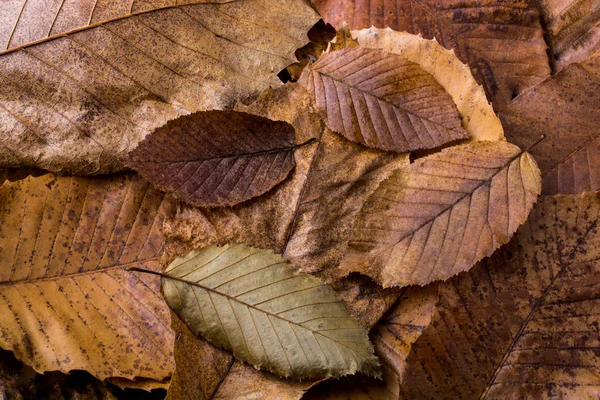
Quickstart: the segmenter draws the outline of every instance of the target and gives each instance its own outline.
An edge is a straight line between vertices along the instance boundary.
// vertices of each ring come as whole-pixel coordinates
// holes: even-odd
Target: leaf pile
[[[600,175],[599,105],[600,59],[597,7],[585,1],[381,1],[285,0],[150,1],[114,2],[86,0],[78,2],[3,2],[0,11],[0,398],[129,398],[210,399],[415,399],[596,398],[600,392],[598,326]]]

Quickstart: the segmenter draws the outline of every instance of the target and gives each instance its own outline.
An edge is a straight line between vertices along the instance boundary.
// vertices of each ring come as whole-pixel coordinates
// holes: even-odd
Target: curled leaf
[[[294,164],[294,151],[299,145],[294,144],[294,128],[289,124],[249,114],[231,111],[207,111],[181,117],[158,129],[144,140],[135,150],[128,154],[125,160],[128,165],[136,170],[157,187],[188,203],[198,206],[230,206],[263,194],[287,177]],[[305,144],[313,142],[310,138]]]
[[[462,129],[459,115],[451,98],[433,77],[416,64],[396,55],[387,54],[380,50],[359,47],[330,52],[324,55],[314,64],[307,67],[299,81],[309,90],[315,99],[317,109],[324,113],[329,128],[344,135],[348,140],[365,144],[371,147],[399,152],[438,147],[446,143],[468,137],[467,133]]]
[[[532,157],[515,146],[505,142],[476,142],[466,145],[456,146],[422,159],[395,172],[376,189],[360,212],[349,243],[348,252],[339,268],[346,272],[356,271],[369,275],[385,286],[423,285],[435,280],[444,279],[468,269],[479,260],[490,255],[495,249],[508,242],[511,236],[526,219],[541,190],[540,173]]]
[[[344,304],[337,296],[330,286],[310,275],[298,275],[295,267],[278,255],[240,245],[228,245],[223,247],[211,246],[196,250],[174,260],[162,275],[163,291],[169,305],[196,334],[201,334],[218,346],[232,350],[236,356],[256,366],[286,377],[309,377],[342,376],[360,371],[370,375],[378,375],[378,362],[364,328],[349,315]]]

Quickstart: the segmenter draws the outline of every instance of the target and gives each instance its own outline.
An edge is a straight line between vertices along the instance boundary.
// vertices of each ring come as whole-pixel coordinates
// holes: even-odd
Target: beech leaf
[[[284,3],[272,0],[193,1],[177,2],[173,1],[95,2],[86,1],[67,2],[57,9],[58,1],[43,7],[37,2],[3,2],[0,6],[0,47],[4,49],[7,39],[9,48],[0,54],[0,166],[34,166],[56,172],[76,174],[103,174],[123,169],[121,158],[138,144],[145,136],[171,119],[194,112],[233,107],[236,102],[257,96],[268,87],[281,85],[276,73],[296,61],[294,51],[308,42],[306,33],[319,17],[304,0],[291,0]],[[8,26],[15,28],[12,33],[3,29]]]
[[[315,63],[306,68],[299,82],[308,88],[315,99],[317,109],[324,113],[329,128],[342,134],[349,140],[385,150],[399,152],[438,147],[446,143],[468,137],[467,133],[462,129],[460,117],[452,99],[435,79],[418,65],[401,57],[375,49],[363,48],[359,46],[331,52],[324,55]]]
[[[138,171],[155,186],[170,193],[188,203],[198,206],[230,206],[263,194],[287,177],[294,164],[294,152],[297,147],[311,143],[317,139],[310,139],[299,145],[294,144],[294,127],[284,122],[272,121],[266,118],[233,111],[207,111],[181,117],[156,130],[125,158],[127,164]]]
[[[598,374],[600,367],[598,297],[600,287],[600,198],[597,192],[579,195],[543,196],[533,210],[529,218],[506,247],[468,272],[440,285],[440,300],[430,326],[424,330],[408,357],[402,389],[405,398],[413,399],[426,398],[455,399],[471,398],[490,399],[537,398],[590,399],[597,397],[599,389]]]
[[[169,305],[196,334],[201,334],[219,347],[232,350],[235,355],[259,368],[264,368],[283,377],[307,377],[342,376],[360,371],[377,377],[379,364],[365,330],[356,320],[349,315],[344,304],[327,284],[310,275],[298,275],[295,267],[278,255],[241,245],[228,245],[223,247],[211,246],[195,250],[171,263],[162,275],[163,291]]]
[[[540,173],[532,156],[507,142],[481,142],[447,148],[441,152],[418,160],[409,166],[396,171],[376,189],[360,212],[349,243],[348,251],[339,268],[345,272],[357,271],[369,275],[386,287],[416,284],[423,285],[435,280],[444,279],[468,269],[479,260],[490,255],[495,249],[508,242],[511,236],[526,219],[541,190]]]
[[[62,177],[47,174],[36,178],[30,177],[13,183],[5,182],[0,189],[0,347],[14,352],[16,357],[40,372],[86,370],[99,379],[118,377],[134,380],[137,376],[161,381],[171,375],[174,368],[172,349],[174,337],[169,325],[169,311],[160,293],[159,280],[153,276],[137,276],[123,271],[123,266],[137,266],[157,271],[161,269],[160,262],[164,244],[162,222],[172,208],[163,195],[138,176],[124,175],[105,178],[84,178]]]

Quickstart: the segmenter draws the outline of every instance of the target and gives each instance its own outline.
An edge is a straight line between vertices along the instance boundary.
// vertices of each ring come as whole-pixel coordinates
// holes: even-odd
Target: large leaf
[[[541,0],[540,5],[540,10],[543,18],[553,63],[555,71],[559,71],[567,65],[572,63],[585,61],[591,54],[600,48],[600,8],[597,3],[589,0]]]
[[[392,27],[393,30],[423,35],[427,39],[435,38],[446,48],[453,49],[461,60],[469,64],[479,82],[484,85],[490,99],[494,100],[494,105],[497,109],[523,90],[538,83],[550,75],[550,70],[537,3],[527,0],[511,0],[500,2],[493,0],[477,0],[466,2],[459,0],[384,0],[375,2],[368,0],[313,0],[314,5],[326,21],[339,28],[345,20],[352,29]]]
[[[402,387],[405,398],[470,399],[553,398],[578,399],[596,399],[600,391],[598,374],[600,370],[598,296],[600,289],[600,200],[598,193],[581,195],[543,197],[533,210],[527,223],[521,227],[509,245],[470,271],[440,285],[440,301],[431,324],[413,346],[413,350],[408,357]]]
[[[164,379],[172,373],[174,366],[172,350],[173,334],[169,326],[169,312],[160,293],[159,280],[152,276],[137,276],[124,271],[123,266],[137,266],[159,271],[164,242],[162,224],[171,207],[163,201],[164,195],[153,189],[139,177],[129,175],[106,178],[81,178],[59,177],[48,174],[37,178],[30,177],[13,183],[5,182],[0,188],[0,347],[13,351],[18,358],[39,372],[54,371],[86,370],[100,379],[111,377]]]
[[[63,4],[54,26],[61,34],[20,45],[0,54],[0,166],[33,165],[51,170],[82,174],[105,173],[123,168],[120,159],[151,131],[171,119],[191,112],[230,107],[237,101],[257,95],[268,87],[280,84],[276,73],[295,61],[294,51],[308,41],[306,33],[319,17],[303,0],[291,0],[285,3],[269,0],[234,0],[218,4],[201,1],[183,5],[172,2],[134,2],[134,13],[126,11],[130,4],[98,2],[96,6],[86,1]],[[36,2],[23,1],[21,18],[16,25],[11,2],[0,6],[0,19],[26,33],[27,41],[45,37],[50,30],[45,17],[53,13]],[[72,31],[61,23],[61,15],[73,23],[80,26]],[[95,22],[79,20],[82,14]],[[12,37],[21,41],[22,35]]]
[[[201,334],[219,347],[232,350],[236,356],[260,368],[264,368],[281,376],[303,377],[342,376],[360,371],[370,375],[378,375],[378,363],[364,328],[348,314],[345,306],[329,285],[310,275],[299,275],[296,268],[279,255],[240,245],[228,245],[223,247],[211,246],[195,250],[174,260],[162,275],[163,291],[169,305],[196,334]]]
[[[466,145],[456,146],[417,161],[408,167],[398,170],[378,187],[361,210],[350,241],[348,251],[340,267],[345,272],[357,271],[371,276],[385,287],[418,284],[423,285],[435,280],[444,279],[466,270],[500,246],[508,242],[511,236],[526,219],[541,190],[539,170],[532,157],[515,146],[505,142],[476,142]]]
[[[547,138],[531,151],[538,162],[543,176],[543,194],[568,194],[600,189],[600,158],[598,154],[600,143],[600,128],[597,123],[600,119],[600,53],[583,63],[570,65],[548,80],[518,96],[500,115],[506,129],[507,136],[514,144],[525,145],[541,134],[546,134]]]
[[[359,47],[330,52],[324,55],[314,64],[306,68],[299,82],[308,88],[315,100],[317,109],[324,113],[329,128],[344,135],[348,139],[371,147],[400,152],[437,147],[452,141],[467,138],[467,134],[462,128],[458,112],[450,97],[435,79],[418,65],[394,54],[387,54],[380,50]]]
[[[125,158],[127,164],[135,169],[156,186],[191,204],[199,206],[230,206],[263,194],[285,178],[294,166],[294,151],[299,145],[294,144],[294,129],[290,124],[248,114],[231,111],[209,111],[181,117],[156,130]]]
[[[350,230],[355,216],[370,193],[396,169],[407,164],[408,156],[367,149],[361,145],[355,144],[324,128],[318,114],[310,105],[310,96],[301,86],[290,85],[274,91],[267,92],[255,103],[243,110],[275,120],[285,121],[294,126],[296,135],[295,143],[302,143],[312,138],[317,138],[318,144],[299,148],[295,151],[296,167],[285,181],[274,190],[249,202],[229,208],[200,209],[182,205],[175,218],[167,222],[167,233],[170,237],[169,247],[174,253],[182,254],[194,248],[215,244],[222,245],[232,242],[243,243],[257,248],[270,249],[285,256],[306,271],[314,272],[335,267],[342,258]]]
[[[461,118],[461,125],[474,140],[487,140],[492,141],[503,140],[503,129],[499,119],[495,114],[491,105],[486,98],[484,90],[474,79],[470,69],[457,58],[453,51],[447,50],[435,41],[427,40],[420,36],[385,29],[370,28],[352,32],[360,46],[375,49],[379,49],[392,54],[398,55],[419,66],[428,73],[432,75],[435,79],[451,97],[457,108]]]

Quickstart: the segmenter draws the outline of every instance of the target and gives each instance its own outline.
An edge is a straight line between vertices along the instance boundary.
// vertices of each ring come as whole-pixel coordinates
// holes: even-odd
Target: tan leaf
[[[330,380],[319,384],[312,388],[303,399],[307,400],[330,399],[365,400],[370,399],[374,400],[397,399],[403,398],[401,385],[405,371],[407,357],[410,353],[412,346],[430,324],[438,297],[438,287],[436,283],[423,288],[413,287],[404,289],[402,294],[397,303],[371,331],[370,336],[375,346],[375,351],[383,363],[383,382],[363,376],[353,377],[348,377],[337,380]]]
[[[600,392],[598,373],[600,369],[599,338],[598,292],[600,288],[600,232],[599,228],[600,200],[598,194],[590,193],[582,195],[544,196],[508,246],[470,271],[440,285],[440,301],[431,324],[413,346],[413,350],[408,358],[403,390],[405,398],[468,399],[555,398],[576,399],[595,399]]]
[[[360,46],[382,50],[388,53],[399,55],[411,62],[417,64],[434,78],[452,98],[461,116],[462,126],[474,140],[483,140],[496,141],[504,139],[503,129],[499,119],[494,112],[491,105],[486,98],[484,90],[475,80],[468,65],[463,64],[452,51],[446,49],[433,40],[427,40],[420,36],[386,29],[371,28],[352,32],[352,36],[356,38]]]
[[[345,258],[339,268],[345,272],[357,271],[369,275],[386,287],[416,284],[423,285],[435,280],[446,279],[469,268],[481,259],[490,255],[495,249],[508,242],[511,236],[526,219],[541,189],[539,170],[532,156],[507,142],[475,142],[471,144],[448,148],[439,153],[418,160],[409,166],[394,172],[391,177],[380,185],[360,211]]]
[[[133,151],[125,157],[126,164],[135,169],[157,187],[170,193],[188,203],[198,206],[230,206],[263,194],[287,177],[294,164],[294,152],[297,147],[314,142],[313,138],[302,144],[294,144],[294,128],[289,124],[235,111],[207,111],[181,117],[168,123],[151,134]]]
[[[45,38],[50,30],[47,17],[54,14],[35,2],[21,2],[23,14],[14,15],[11,5],[4,2],[1,19],[16,27],[15,33],[26,31],[32,34],[12,36],[18,43],[40,37],[41,41],[31,41],[0,53],[0,166],[35,166],[55,171],[83,174],[104,173],[122,169],[121,156],[131,150],[150,132],[173,118],[193,112],[231,107],[237,101],[256,96],[270,86],[280,85],[276,73],[295,61],[294,51],[307,42],[306,33],[319,17],[303,0],[291,0],[285,4],[268,0],[229,1],[218,4],[203,1],[174,5],[173,1],[135,2],[132,14],[122,2],[97,2],[93,15],[88,0],[65,4],[59,11],[55,27],[62,33]],[[61,16],[76,18],[78,29],[62,31]],[[77,20],[80,15],[85,15],[88,21]]]
[[[168,309],[160,293],[159,280],[152,276],[136,276],[123,270],[123,266],[137,266],[159,271],[164,242],[162,224],[171,207],[162,194],[136,176],[126,175],[103,178],[82,178],[58,177],[48,174],[37,178],[31,177],[12,183],[5,182],[0,188],[0,306],[0,347],[13,351],[18,358],[39,372],[85,370],[102,380],[108,377],[164,379],[172,373],[174,366],[172,351],[173,334],[169,326]]]
[[[193,248],[236,242],[281,253],[305,271],[315,272],[335,267],[342,258],[355,216],[366,199],[391,172],[407,164],[409,157],[369,149],[351,142],[324,128],[316,111],[311,108],[309,95],[301,86],[290,85],[266,93],[256,102],[243,110],[275,120],[286,121],[295,127],[297,144],[315,137],[318,144],[299,148],[295,151],[296,167],[285,181],[274,190],[252,201],[229,208],[202,209],[181,205],[174,219],[167,221],[168,248],[172,254],[183,254]]]
[[[394,54],[387,54],[380,50],[359,47],[326,53],[315,63],[305,69],[299,82],[307,88],[315,100],[316,108],[324,114],[328,128],[340,133],[349,140],[375,148],[399,152],[438,147],[449,142],[466,138],[468,134],[462,129],[460,118],[451,98],[434,78],[418,65]]]
[[[546,134],[547,138],[531,151],[538,162],[543,176],[543,194],[569,194],[600,189],[600,158],[598,154],[600,143],[600,129],[597,122],[600,118],[600,53],[582,64],[571,64],[551,78],[514,99],[500,115],[505,126],[508,139],[519,146],[525,145],[541,134]]]
[[[223,247],[211,246],[195,250],[174,260],[161,275],[163,292],[168,304],[196,334],[200,334],[220,347],[231,350],[237,357],[250,363],[258,369],[264,368],[281,376],[301,378],[335,376],[342,376],[360,371],[377,377],[379,364],[367,336],[367,331],[349,315],[344,304],[329,285],[312,276],[298,274],[296,268],[279,255],[241,245],[228,245]]]
[[[412,34],[420,34],[427,39],[437,39],[446,49],[453,49],[460,60],[468,64],[473,70],[478,81],[483,84],[489,97],[497,108],[509,102],[512,97],[527,88],[533,86],[549,76],[550,71],[537,3],[529,0],[511,0],[500,2],[493,0],[476,0],[468,2],[457,0],[385,0],[374,2],[367,0],[311,0],[325,21],[339,28],[345,20],[353,30],[372,27],[383,28],[389,27],[397,31],[405,31]]]
[[[543,18],[550,49],[553,59],[553,67],[555,71],[559,71],[569,64],[584,61],[600,48],[600,8],[594,1],[586,0],[542,0],[540,4],[540,10]]]

